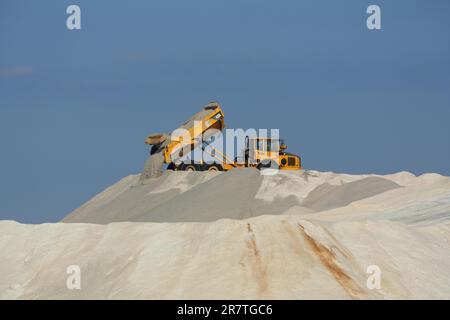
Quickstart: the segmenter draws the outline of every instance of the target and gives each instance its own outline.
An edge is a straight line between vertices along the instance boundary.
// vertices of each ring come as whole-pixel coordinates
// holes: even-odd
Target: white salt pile
[[[263,176],[253,169],[236,169],[229,172],[167,172],[157,179],[141,184],[138,175],[126,177],[89,201],[66,217],[60,224],[25,225],[10,221],[0,221],[0,299],[33,299],[37,298],[80,299],[116,298],[191,299],[257,299],[342,298],[357,299],[408,298],[433,298],[450,299],[450,178],[430,173],[418,177],[406,172],[385,176],[336,174],[329,172],[281,172],[274,176]],[[79,266],[81,273],[81,289],[72,291],[67,288],[67,268],[71,265]],[[380,288],[368,286],[370,270],[380,270]]]

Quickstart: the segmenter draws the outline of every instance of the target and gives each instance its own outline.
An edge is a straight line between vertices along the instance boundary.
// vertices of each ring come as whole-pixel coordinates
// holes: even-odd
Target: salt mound
[[[401,171],[403,172],[400,172],[383,176],[383,178],[388,179],[400,185],[401,186],[406,186],[410,185],[416,181],[417,177],[413,174],[409,172],[405,171]]]
[[[63,219],[63,222],[105,223],[124,221],[153,222],[208,222],[224,218],[233,219],[243,219],[264,214],[280,214],[293,205],[298,204],[298,200],[292,196],[286,196],[267,203],[255,198],[264,178],[257,169],[243,169],[239,170],[233,170],[223,174],[219,173],[191,172],[167,172],[161,178],[149,180],[143,185],[136,181],[136,177],[126,179],[136,182],[132,184],[118,183],[123,187],[123,191],[113,193],[106,189],[106,195],[99,195]]]
[[[25,225],[10,221],[0,221],[0,299],[319,299],[450,299],[450,256],[447,251],[450,240],[450,178],[429,174],[417,177],[402,173],[386,176],[307,172],[281,172],[274,176],[262,176],[257,170],[235,170],[224,173],[186,172],[167,172],[160,178],[141,183],[137,175],[126,177],[90,200],[65,218],[63,222],[95,222],[91,223],[60,223],[36,225]],[[67,290],[67,269],[70,265],[78,265],[81,271],[81,290]],[[367,268],[376,266],[381,272],[381,289],[369,289]],[[126,221],[152,221],[147,223]]]
[[[266,214],[276,215],[281,214],[295,206],[301,206],[318,211],[346,205],[351,202],[382,193],[393,188],[399,187],[395,182],[378,177],[372,177],[303,171],[297,172],[280,172],[275,175],[261,175],[261,171],[251,168],[231,170],[225,173],[209,172],[178,172],[168,171],[160,178],[147,180],[145,184],[139,182],[138,176],[130,176],[119,182],[64,218],[62,222],[105,223],[126,221],[143,222],[207,222],[223,219],[244,219]]]
[[[448,242],[450,238],[449,224],[423,228],[413,228],[408,225],[386,221],[341,221],[331,224],[293,216],[262,216],[246,220],[222,220],[210,223],[115,223],[107,225],[83,224],[48,224],[33,226],[9,222],[0,222],[0,299],[304,299],[424,299],[448,299],[450,295],[450,258],[448,254]],[[68,290],[66,286],[67,277],[66,268],[75,264],[81,268],[81,290]],[[367,266],[378,266],[382,272],[380,291],[367,288]]]

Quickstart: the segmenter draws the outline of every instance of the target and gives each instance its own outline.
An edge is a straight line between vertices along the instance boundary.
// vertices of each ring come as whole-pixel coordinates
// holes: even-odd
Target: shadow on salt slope
[[[113,222],[131,221],[136,217],[141,216],[153,208],[171,200],[179,194],[194,186],[214,177],[214,174],[200,174],[196,172],[191,173],[185,172],[177,172],[176,176],[170,172],[166,172],[159,178],[150,180],[143,184],[137,181],[138,176],[133,176],[129,183],[122,183],[123,180],[129,180],[128,177],[124,179],[93,198],[85,204],[71,213],[62,220],[62,222],[75,222],[105,224]],[[110,191],[117,186],[118,190]]]
[[[209,222],[221,219],[243,219],[266,214],[280,214],[289,208],[299,204],[298,199],[294,196],[282,197],[276,197],[273,201],[269,202],[254,198],[259,189],[264,178],[257,169],[246,169],[232,170],[219,175],[180,194],[170,200],[148,210],[140,216],[135,217],[130,221],[161,222]]]
[[[308,194],[308,195],[302,203],[302,206],[318,211],[322,211],[344,206],[348,205],[352,202],[377,195],[386,191],[400,187],[397,183],[380,177],[368,177],[363,179],[337,186],[326,183],[320,185]]]

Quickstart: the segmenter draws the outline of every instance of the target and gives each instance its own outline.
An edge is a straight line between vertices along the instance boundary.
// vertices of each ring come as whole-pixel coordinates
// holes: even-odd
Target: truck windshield
[[[279,151],[280,140],[262,139],[258,139],[257,142],[257,149],[264,152]]]
[[[269,140],[270,143],[268,143],[267,150],[268,151],[275,151],[273,152],[279,151],[279,144],[280,146],[279,140]]]

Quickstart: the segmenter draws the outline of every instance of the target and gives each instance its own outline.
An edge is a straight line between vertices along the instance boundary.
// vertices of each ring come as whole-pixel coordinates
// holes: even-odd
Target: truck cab
[[[247,138],[245,154],[247,164],[250,166],[254,165],[260,168],[269,167],[277,167],[284,170],[297,170],[301,169],[301,159],[299,156],[285,152],[287,147],[282,139],[262,138]]]

